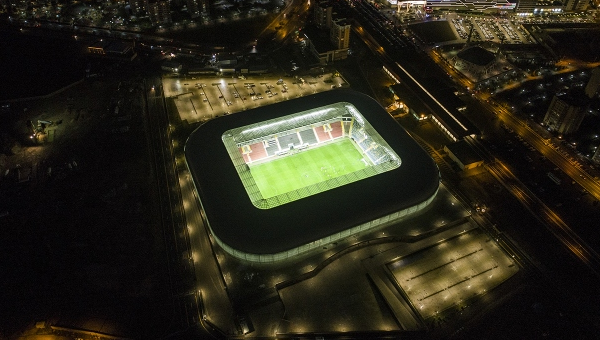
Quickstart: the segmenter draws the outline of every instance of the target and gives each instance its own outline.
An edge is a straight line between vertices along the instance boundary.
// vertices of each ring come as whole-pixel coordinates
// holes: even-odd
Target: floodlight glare
[[[329,190],[400,167],[400,160],[398,156],[352,104],[341,102],[313,109],[225,131],[222,139],[237,172],[252,203],[259,209],[268,209]]]

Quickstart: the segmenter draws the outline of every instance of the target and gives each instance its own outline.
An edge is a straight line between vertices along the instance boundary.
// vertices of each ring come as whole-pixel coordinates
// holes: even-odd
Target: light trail
[[[546,205],[517,179],[502,163],[495,162],[486,165],[492,175],[502,183],[508,191],[512,193],[524,207],[537,217],[541,223],[577,258],[587,265],[596,275],[600,275],[600,255],[596,252],[578,235],[551,209]]]

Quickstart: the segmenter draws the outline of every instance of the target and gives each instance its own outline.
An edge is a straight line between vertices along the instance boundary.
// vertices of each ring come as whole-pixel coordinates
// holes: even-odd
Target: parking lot
[[[473,31],[471,38],[472,41],[491,41],[499,43],[520,44],[531,44],[536,43],[521,23],[516,20],[494,18],[477,16],[457,16],[453,18],[449,15],[449,20],[452,24],[452,26],[458,36],[462,39],[467,40],[472,27]]]
[[[170,78],[163,78],[163,86],[165,97],[174,99],[176,105],[182,120],[186,120],[190,123],[209,120],[220,116],[242,111],[278,102],[337,88],[349,86],[344,79],[332,72],[316,76],[280,77],[276,75],[260,76],[253,76],[238,78],[226,77]]]
[[[466,307],[469,299],[483,294],[497,286],[518,272],[519,268],[511,258],[505,254],[489,236],[476,229],[467,232],[429,248],[400,259],[388,265],[389,268],[397,282],[423,318],[429,318],[449,308],[454,307],[461,309]]]

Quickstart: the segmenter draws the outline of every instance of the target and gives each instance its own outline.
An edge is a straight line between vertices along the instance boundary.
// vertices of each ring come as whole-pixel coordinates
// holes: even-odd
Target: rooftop
[[[458,159],[465,165],[475,163],[483,160],[473,151],[473,150],[466,141],[462,140],[447,145],[446,146],[452,153]]]
[[[347,90],[335,90],[304,97],[246,111],[212,120],[200,126],[190,135],[185,148],[186,159],[208,222],[214,234],[220,241],[237,250],[252,254],[275,254],[304,245],[350,228],[416,205],[429,199],[437,192],[439,184],[439,171],[431,158],[377,102],[363,94]],[[258,208],[253,204],[223,141],[223,137],[227,131],[337,103],[350,103],[358,110],[402,161],[402,166],[373,176],[267,209]]]
[[[472,64],[480,66],[485,66],[491,64],[495,59],[495,54],[479,46],[473,46],[465,49],[458,53],[456,56]]]

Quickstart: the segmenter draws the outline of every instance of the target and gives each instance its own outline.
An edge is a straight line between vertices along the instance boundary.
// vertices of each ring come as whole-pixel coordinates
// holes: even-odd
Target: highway
[[[577,258],[585,264],[598,276],[600,276],[600,255],[595,251],[582,239],[550,208],[546,205],[520,181],[516,177],[506,166],[494,157],[475,139],[468,137],[465,139],[485,162],[487,170],[530,212]]]
[[[600,256],[588,245],[553,211],[542,202],[505,167],[498,162],[473,138],[465,137],[487,162],[489,171],[528,209],[561,241],[570,252],[588,266],[596,275],[600,275]],[[506,108],[491,99],[487,100],[476,97],[489,112],[497,115],[499,119],[505,123],[507,127],[513,130],[597,199],[600,199],[600,185],[587,173],[580,167],[575,165],[576,161],[567,154],[560,153],[530,127]],[[386,66],[396,65],[390,69],[396,71],[397,76],[410,86],[413,92],[418,91],[420,99],[430,108],[446,110],[444,106],[440,103],[400,64],[392,60],[370,34],[366,33],[362,27],[357,27],[356,32],[373,51],[377,52]],[[431,53],[434,59],[454,77],[460,85],[468,89],[472,88],[472,83],[465,77],[456,73],[435,53]]]
[[[576,165],[576,160],[571,156],[566,153],[561,153],[545,139],[532,129],[528,124],[523,122],[520,118],[516,117],[505,107],[492,100],[481,104],[491,112],[495,113],[502,122],[509,128],[513,130],[543,155],[583,188],[598,200],[600,200],[600,184],[595,180],[581,167]]]
[[[588,266],[596,275],[600,275],[600,255],[589,246],[553,211],[540,200],[503,165],[494,158],[477,140],[467,137],[465,138],[487,163],[488,170],[495,177],[533,214],[537,217],[556,238],[575,256]],[[514,115],[502,105],[498,104],[491,99],[487,101],[477,97],[481,103],[489,112],[497,115],[508,127],[512,129],[596,198],[600,200],[600,185],[596,182],[583,170],[579,167],[574,166],[574,160],[558,152],[553,148],[529,126]],[[361,26],[357,26],[354,31],[360,36],[367,46],[379,56],[386,67],[405,83],[424,103],[429,109],[448,110],[435,98],[400,64],[387,54],[384,48],[376,41],[374,37]],[[458,83],[467,89],[471,88],[472,83],[463,76],[458,76]],[[434,53],[434,59],[439,63],[446,64]],[[450,74],[456,76],[456,71]],[[449,117],[454,117],[449,112]],[[448,65],[443,65],[447,69]]]
[[[299,0],[292,0],[292,2],[282,10],[276,18],[261,32],[257,38],[257,41],[260,42],[280,44],[287,38],[289,34],[296,31],[296,29],[304,25],[304,20],[310,6],[310,1],[306,2]]]
[[[486,93],[477,92],[473,92],[472,96],[479,101],[482,106],[490,113],[496,115],[506,126],[514,131],[566,174],[599,201],[600,199],[600,183],[596,180],[582,168],[576,165],[576,159],[567,153],[562,153],[556,148],[550,145],[548,141],[537,133],[522,119],[514,115],[510,109],[503,105],[497,102]],[[467,91],[472,91],[474,86],[473,82],[464,75],[456,71],[436,50],[429,50],[429,57],[448,75],[460,86]],[[569,67],[569,71],[574,71],[583,68],[590,68],[597,67],[600,63],[585,63],[570,60],[559,63],[560,65]],[[372,51],[379,51],[375,47]]]
[[[187,229],[190,236],[190,246],[193,264],[196,268],[196,288],[195,292],[199,308],[199,312],[203,327],[209,331],[211,335],[222,338],[225,333],[230,334],[236,329],[233,323],[235,316],[226,285],[210,240],[210,232],[205,224],[200,205],[196,196],[192,177],[185,167],[184,155],[180,153],[177,157],[180,173],[180,183],[187,225]]]
[[[600,183],[597,181],[582,168],[576,165],[576,159],[567,153],[562,153],[554,146],[536,132],[522,119],[514,115],[511,110],[496,101],[484,93],[473,93],[473,97],[478,100],[483,107],[490,113],[495,115],[509,128],[519,135],[543,155],[583,188],[598,200],[600,200]],[[431,51],[429,54],[432,59],[454,79],[457,83],[468,91],[473,89],[473,83],[465,76],[457,71],[452,67],[435,51]],[[586,63],[584,64],[576,64],[580,67],[593,67],[598,65]]]

